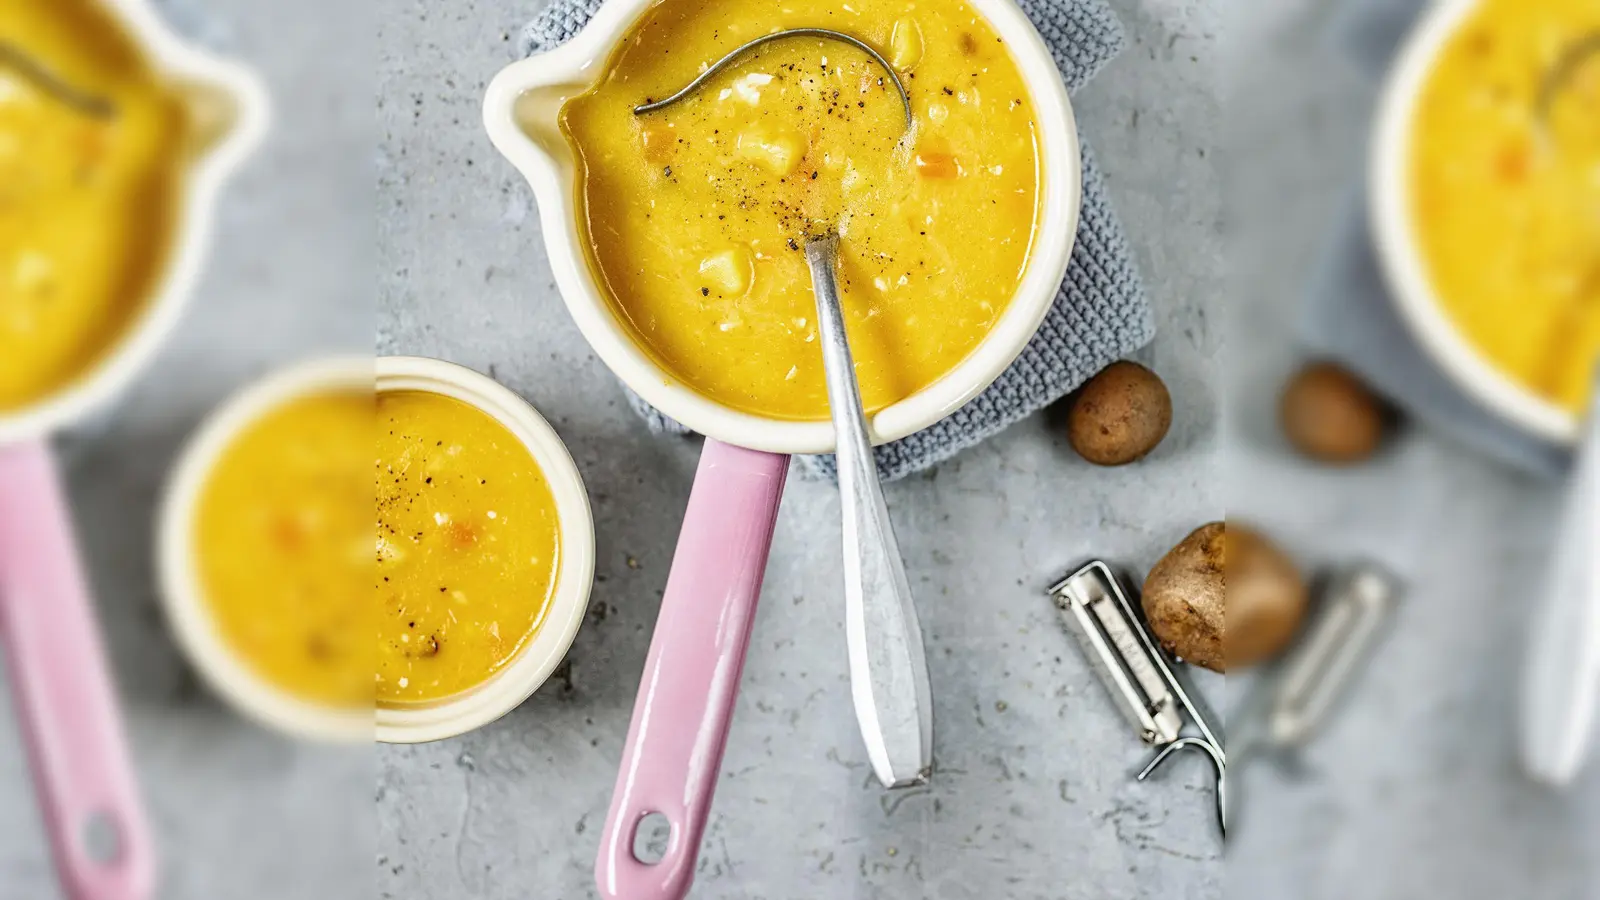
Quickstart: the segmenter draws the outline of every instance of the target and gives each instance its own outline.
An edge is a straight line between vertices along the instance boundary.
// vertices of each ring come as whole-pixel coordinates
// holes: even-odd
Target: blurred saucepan
[[[14,61],[1,69],[0,135],[14,130],[24,153],[7,159],[9,176],[0,173],[0,262],[16,267],[15,294],[0,294],[0,374],[0,543],[0,636],[64,895],[72,900],[133,900],[151,895],[155,879],[154,853],[139,803],[86,582],[75,548],[68,505],[49,446],[50,436],[108,405],[132,380],[172,328],[197,278],[206,248],[216,193],[257,142],[266,124],[265,94],[251,73],[179,42],[145,0],[9,0],[0,13],[0,37]],[[35,280],[57,277],[77,299],[90,297],[63,339],[75,349],[54,358],[37,356],[47,338],[25,334],[33,325],[26,275]],[[58,153],[94,147],[98,168],[66,170]],[[121,190],[123,217],[98,215],[96,192]],[[28,354],[52,371],[49,385],[22,369]],[[95,101],[77,105],[45,80],[56,79]],[[136,184],[170,186],[172,195],[156,202]]]
[[[1600,161],[1600,54],[1569,68],[1556,97],[1548,96],[1553,74],[1600,33],[1600,8],[1581,0],[1534,4],[1520,0],[1441,0],[1428,6],[1404,44],[1384,86],[1369,151],[1369,207],[1378,258],[1399,312],[1425,351],[1465,393],[1512,426],[1559,445],[1576,442],[1595,356],[1600,355],[1600,191],[1591,174]]]

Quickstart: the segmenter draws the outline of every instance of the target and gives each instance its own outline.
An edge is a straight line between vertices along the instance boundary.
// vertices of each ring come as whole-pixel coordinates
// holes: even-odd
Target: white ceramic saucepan
[[[155,876],[155,856],[125,748],[115,698],[73,538],[69,511],[48,443],[51,434],[104,407],[133,379],[174,325],[196,281],[208,241],[213,201],[227,178],[257,142],[265,126],[265,94],[251,73],[182,43],[162,23],[146,0],[101,0],[175,88],[193,100],[191,114],[197,143],[188,149],[178,230],[161,275],[139,316],[114,348],[81,378],[56,393],[24,408],[0,413],[0,637],[63,892],[71,900],[139,900],[152,894]]]
[[[667,415],[707,437],[653,638],[595,871],[602,897],[635,900],[683,897],[689,887],[719,768],[791,453],[831,453],[835,439],[831,422],[771,419],[724,406],[680,383],[631,340],[589,266],[577,206],[579,160],[558,125],[562,104],[596,84],[620,43],[656,0],[610,0],[569,44],[507,67],[490,83],[485,102],[485,124],[495,146],[524,174],[537,196],[544,238],[562,297],[585,338],[622,382]],[[1011,0],[970,0],[1010,49],[1031,90],[1041,157],[1043,202],[1034,252],[1017,292],[994,328],[969,357],[939,381],[870,417],[869,427],[874,444],[894,440],[932,425],[976,396],[1016,359],[1053,303],[1073,246],[1081,193],[1080,157],[1071,107],[1058,71],[1037,31]],[[651,813],[664,815],[672,828],[665,857],[652,865],[633,856],[635,831]]]

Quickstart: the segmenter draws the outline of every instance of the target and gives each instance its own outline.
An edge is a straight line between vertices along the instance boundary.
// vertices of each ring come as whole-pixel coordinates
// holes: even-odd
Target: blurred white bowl
[[[1385,82],[1369,150],[1369,207],[1377,254],[1395,304],[1419,343],[1438,365],[1466,393],[1503,420],[1538,437],[1563,445],[1576,442],[1579,418],[1569,410],[1541,396],[1504,374],[1459,330],[1444,308],[1424,265],[1411,209],[1410,150],[1414,112],[1422,90],[1442,50],[1478,5],[1479,0],[1434,0],[1413,28]]]
[[[240,712],[276,731],[317,741],[414,743],[452,737],[480,727],[511,711],[547,681],[566,654],[586,614],[594,570],[594,531],[585,487],[571,457],[552,428],[526,401],[500,384],[469,369],[433,359],[406,357],[319,360],[286,369],[242,390],[209,417],[180,458],[168,486],[159,519],[158,567],[167,615],[182,648],[210,686]],[[239,433],[268,412],[295,399],[335,389],[374,390],[378,392],[404,390],[432,391],[465,402],[495,418],[528,446],[552,490],[560,526],[560,560],[556,581],[542,625],[517,656],[485,682],[459,695],[428,703],[376,707],[375,711],[333,709],[298,698],[260,676],[229,647],[215,625],[196,570],[193,531],[194,511],[211,470]]]
[[[194,511],[213,468],[241,431],[292,400],[333,390],[371,391],[374,383],[374,361],[369,357],[312,361],[275,373],[235,394],[207,418],[180,456],[167,485],[158,516],[157,566],[167,620],[181,648],[209,686],[237,710],[270,728],[296,737],[339,742],[371,741],[374,717],[370,711],[329,708],[301,699],[263,678],[234,652],[217,629],[197,571],[194,546]]]

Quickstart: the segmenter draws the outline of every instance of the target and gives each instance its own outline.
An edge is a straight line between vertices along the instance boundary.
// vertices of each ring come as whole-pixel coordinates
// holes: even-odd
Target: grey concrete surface
[[[1132,39],[1127,53],[1076,99],[1083,128],[1098,148],[1148,279],[1161,333],[1146,358],[1172,386],[1177,412],[1172,434],[1151,459],[1125,470],[1093,469],[1073,455],[1050,416],[1035,417],[974,452],[887,492],[926,627],[936,707],[937,772],[930,787],[890,797],[872,782],[851,712],[841,626],[837,496],[825,485],[793,483],[786,497],[713,817],[703,848],[695,896],[713,899],[1218,897],[1222,874],[1206,771],[1188,760],[1149,785],[1130,781],[1142,753],[1056,620],[1041,590],[1079,560],[1099,555],[1142,570],[1191,528],[1223,513],[1216,473],[1219,337],[1213,324],[1221,287],[1217,176],[1216,11],[1212,3],[1119,2]],[[589,485],[597,521],[599,565],[591,616],[571,653],[570,680],[550,685],[502,722],[455,741],[378,751],[379,888],[392,898],[578,898],[591,896],[594,854],[697,451],[692,442],[650,438],[567,317],[553,286],[530,193],[477,127],[482,86],[512,55],[512,35],[538,4],[389,3],[380,29],[379,352],[435,355],[490,372],[535,403],[567,441]]]

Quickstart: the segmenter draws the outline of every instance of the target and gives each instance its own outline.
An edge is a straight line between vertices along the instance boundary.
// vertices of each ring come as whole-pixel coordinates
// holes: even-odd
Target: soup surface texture
[[[482,683],[509,662],[539,628],[547,610],[560,564],[559,522],[552,491],[528,447],[496,419],[467,404],[444,395],[415,391],[380,392],[377,455],[377,590],[379,601],[377,691],[378,702],[420,702],[447,697]]]
[[[814,302],[802,247],[805,235],[838,229],[843,307],[865,405],[870,412],[904,399],[952,370],[980,343],[1009,304],[1028,262],[1039,208],[1040,176],[1033,107],[1009,50],[984,19],[961,0],[819,0],[807,4],[766,0],[665,0],[648,11],[594,88],[563,107],[563,126],[582,159],[580,203],[591,259],[612,303],[639,343],[684,384],[725,405],[781,419],[826,419],[828,406]],[[631,108],[675,91],[736,46],[773,30],[812,26],[844,31],[868,42],[888,56],[912,96],[915,122],[908,132],[902,105],[886,73],[858,48],[810,37],[781,39],[756,50],[678,105],[637,117]]]
[[[331,707],[371,709],[373,700],[372,610],[369,591],[374,568],[368,522],[373,504],[369,469],[373,445],[374,399],[371,391],[328,392],[285,403],[244,428],[222,452],[201,489],[193,529],[196,565],[201,590],[224,642],[263,679],[302,699]]]
[[[141,309],[157,278],[175,220],[186,117],[182,106],[115,21],[92,0],[6,0],[0,4],[0,41],[20,49],[66,83],[113,102],[116,115],[98,119],[60,101],[14,67],[0,63],[0,414],[39,401],[81,377],[115,344]]]
[[[1482,0],[1438,60],[1425,85],[1413,127],[1410,166],[1415,227],[1427,267],[1445,309],[1470,342],[1511,379],[1558,404],[1576,411],[1588,395],[1591,370],[1600,356],[1600,58],[1591,57],[1553,102],[1546,125],[1535,115],[1540,82],[1562,53],[1585,35],[1600,32],[1600,3],[1590,0]]]

